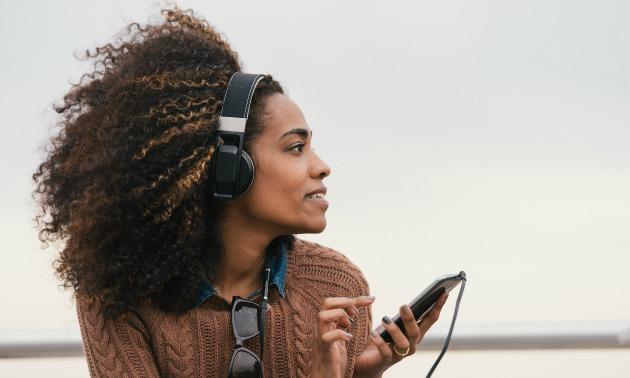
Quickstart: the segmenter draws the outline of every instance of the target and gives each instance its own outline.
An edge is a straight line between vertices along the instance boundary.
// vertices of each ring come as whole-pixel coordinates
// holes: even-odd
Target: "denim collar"
[[[276,243],[272,242],[267,248],[265,262],[271,269],[270,281],[269,286],[271,291],[271,287],[276,286],[281,297],[285,297],[285,283],[287,267],[287,250],[284,243]],[[199,306],[205,301],[216,294],[216,290],[206,278],[201,283],[196,302],[192,308],[195,308]],[[248,298],[252,298],[262,292],[262,287],[250,294]]]

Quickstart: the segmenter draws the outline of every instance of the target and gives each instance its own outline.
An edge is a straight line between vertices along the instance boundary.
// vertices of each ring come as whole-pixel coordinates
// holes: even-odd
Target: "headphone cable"
[[[460,289],[458,295],[454,312],[450,327],[444,344],[440,354],[436,360],[428,373],[426,377],[430,378],[446,351],[450,342],[451,337],[454,326],[456,319],[460,303],[466,282],[466,278],[463,277]]]

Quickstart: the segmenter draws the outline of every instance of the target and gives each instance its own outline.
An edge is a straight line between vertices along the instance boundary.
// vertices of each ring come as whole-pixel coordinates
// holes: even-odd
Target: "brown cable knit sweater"
[[[129,312],[115,320],[105,320],[100,313],[100,303],[77,296],[77,312],[91,377],[226,377],[235,341],[230,321],[230,303],[215,294],[197,307],[179,316],[161,311],[152,306],[141,307],[139,311]],[[359,268],[340,252],[296,237],[294,248],[288,251],[285,287],[285,297],[280,296],[277,289],[270,290],[265,330],[263,364],[265,377],[308,377],[310,373],[318,309],[326,297],[369,295],[368,283]],[[355,337],[347,343],[348,361],[345,377],[352,377],[355,358],[364,350],[372,324],[371,305],[360,308],[354,323],[348,330]],[[260,356],[259,339],[255,337],[243,343]],[[260,294],[254,300],[258,302]]]

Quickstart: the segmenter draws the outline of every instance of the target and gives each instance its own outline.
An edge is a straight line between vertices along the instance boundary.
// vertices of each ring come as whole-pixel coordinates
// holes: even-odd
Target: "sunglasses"
[[[264,328],[268,297],[268,289],[270,274],[270,268],[266,267],[263,273],[264,278],[263,291],[260,305],[256,303],[242,298],[238,296],[233,296],[231,312],[232,325],[235,338],[235,348],[232,355],[228,371],[228,378],[263,378],[263,373],[262,360],[264,341]],[[258,335],[260,338],[260,345],[261,357],[257,356],[254,352],[243,345],[243,342]]]

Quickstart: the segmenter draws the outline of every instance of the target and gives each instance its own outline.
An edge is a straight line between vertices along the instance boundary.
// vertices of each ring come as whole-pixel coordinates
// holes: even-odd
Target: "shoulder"
[[[95,297],[82,294],[75,294],[75,302],[78,318],[83,328],[104,328],[111,325],[118,325],[129,324],[133,325],[142,324],[143,328],[146,328],[154,322],[157,317],[159,310],[147,301],[143,301],[137,306],[126,310],[114,317],[106,317],[104,311],[104,304],[102,300]]]
[[[331,294],[350,296],[369,295],[369,284],[360,268],[343,253],[330,247],[295,237],[294,248],[290,252],[292,263],[290,269],[290,276],[302,285],[307,285]]]

